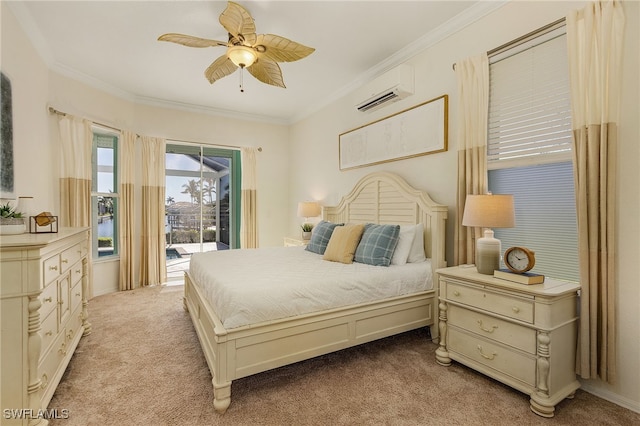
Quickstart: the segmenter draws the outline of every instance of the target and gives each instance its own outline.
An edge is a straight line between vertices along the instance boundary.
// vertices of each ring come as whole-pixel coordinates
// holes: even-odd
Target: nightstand
[[[284,246],[306,246],[309,242],[309,240],[305,240],[300,237],[285,237],[284,240]]]
[[[518,390],[530,395],[530,407],[533,412],[544,417],[553,417],[556,405],[565,398],[572,398],[581,384],[576,380],[575,365],[577,326],[577,298],[580,284],[546,278],[544,284],[524,285],[477,273],[476,267],[451,267],[437,270],[439,289],[439,325],[440,341],[435,358],[440,365],[449,366],[452,360],[459,362]]]

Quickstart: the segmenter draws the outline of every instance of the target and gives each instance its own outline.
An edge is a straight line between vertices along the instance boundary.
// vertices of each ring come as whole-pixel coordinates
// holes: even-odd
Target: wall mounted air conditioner
[[[375,110],[411,95],[414,93],[414,71],[412,66],[406,64],[402,64],[378,77],[371,82],[367,84],[357,92],[358,100],[356,107],[358,110],[363,112]]]

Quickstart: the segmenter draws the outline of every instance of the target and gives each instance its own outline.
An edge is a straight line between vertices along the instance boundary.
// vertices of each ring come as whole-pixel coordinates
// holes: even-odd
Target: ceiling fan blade
[[[210,83],[212,84],[216,81],[231,74],[236,71],[237,67],[225,54],[216,59],[205,71],[205,76]]]
[[[219,21],[222,26],[226,29],[228,33],[241,41],[241,43],[247,46],[253,46],[256,41],[256,29],[254,20],[248,11],[238,4],[233,2],[229,1],[227,7],[220,16]]]
[[[281,62],[291,62],[299,60],[309,55],[315,51],[315,49],[277,35],[269,34],[261,34],[257,36],[256,49],[259,53],[274,61]],[[264,46],[264,49],[263,49],[259,46]]]
[[[260,81],[267,84],[279,87],[286,88],[279,65],[275,62],[269,59],[263,57],[263,58],[257,60],[254,64],[247,68],[250,74]]]
[[[200,48],[220,46],[228,46],[228,43],[220,41],[201,38],[188,35],[174,33],[162,34],[158,39],[160,41],[166,41],[175,43],[190,47],[195,47]]]

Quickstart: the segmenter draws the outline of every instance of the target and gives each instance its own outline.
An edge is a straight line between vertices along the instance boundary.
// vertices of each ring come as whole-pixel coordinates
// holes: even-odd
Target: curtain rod
[[[551,31],[565,24],[566,17],[560,19],[542,27],[529,33],[512,40],[497,47],[491,50],[487,51],[487,56],[490,57],[516,46],[526,42],[533,38],[541,35]],[[455,72],[456,68],[456,63],[452,63],[452,68]]]
[[[211,147],[225,148],[234,149],[239,149],[244,147],[240,146],[230,145],[215,144],[211,144],[200,142],[188,141],[169,138],[166,142],[176,142],[184,144],[199,145],[205,145]],[[263,148],[258,146],[257,150],[258,152],[262,152]]]
[[[48,109],[50,113],[64,116],[71,115],[67,113],[60,111],[50,106],[49,105]],[[108,125],[101,123],[92,121],[94,124],[114,130],[119,132],[123,131],[121,129]],[[238,149],[242,147],[238,146],[227,145],[209,144],[205,144],[203,145],[214,146],[224,148],[231,148]],[[191,144],[203,144],[196,142],[190,141],[186,141],[174,139],[168,139],[168,140],[176,142]],[[262,147],[258,147],[257,150],[262,153]],[[135,134],[139,137],[141,135]]]
[[[89,119],[93,124],[113,130],[120,132],[123,130],[106,124],[94,121],[90,119]],[[49,105],[48,109],[50,113],[65,116],[70,115],[74,115],[64,112],[60,111],[50,106]],[[139,136],[141,135],[136,135]]]

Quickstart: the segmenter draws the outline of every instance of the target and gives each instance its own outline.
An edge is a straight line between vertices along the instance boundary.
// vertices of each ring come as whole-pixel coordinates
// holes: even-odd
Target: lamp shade
[[[515,226],[514,202],[513,195],[491,194],[485,195],[467,195],[462,223],[462,225],[466,226],[490,228],[509,228]]]
[[[306,218],[311,217],[316,217],[320,215],[321,211],[320,205],[316,202],[298,202],[298,208],[297,213],[298,217],[302,217]]]
[[[257,53],[251,48],[246,46],[240,45],[235,46],[228,47],[227,54],[228,58],[237,66],[242,68],[249,67],[255,62],[257,58]]]

